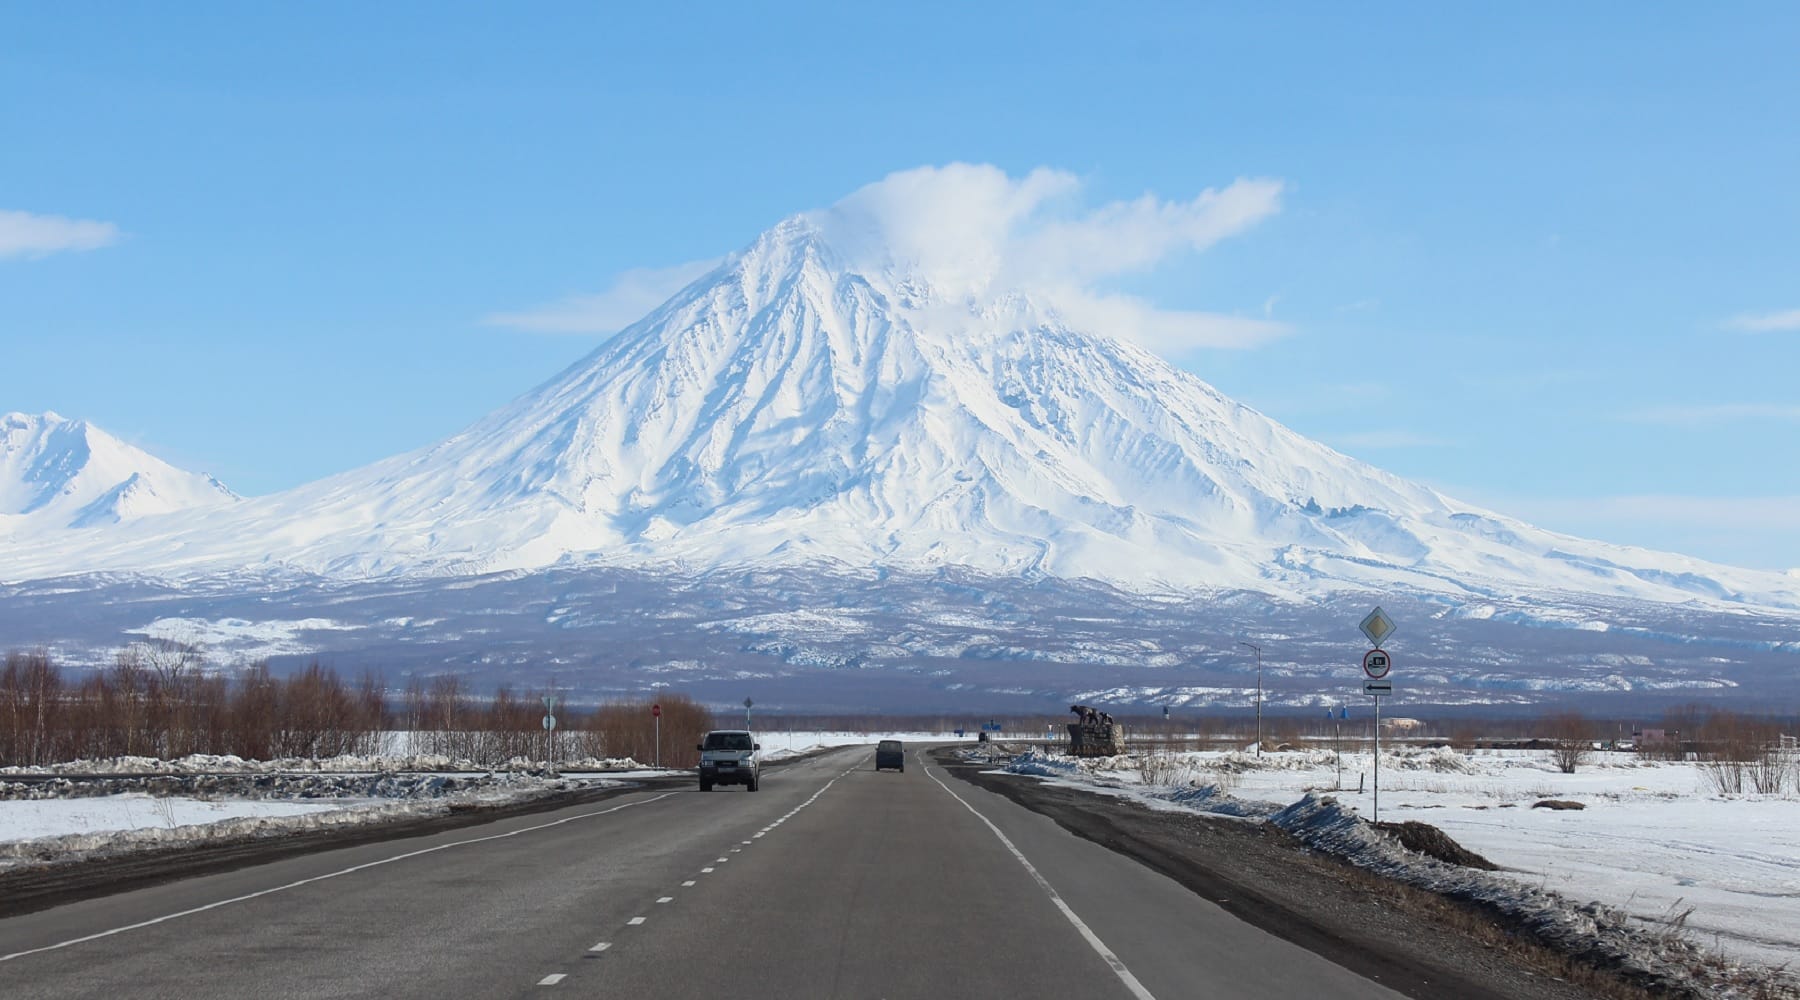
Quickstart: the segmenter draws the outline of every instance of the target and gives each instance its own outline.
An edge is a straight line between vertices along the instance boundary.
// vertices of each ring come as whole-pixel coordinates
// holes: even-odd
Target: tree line
[[[0,671],[0,766],[41,765],[73,760],[136,756],[172,759],[194,754],[233,755],[248,759],[311,758],[403,752],[440,755],[493,767],[517,758],[532,760],[630,757],[647,764],[658,759],[657,725],[646,697],[586,707],[557,704],[557,733],[544,730],[543,692],[502,686],[489,695],[478,694],[456,674],[412,679],[397,696],[372,672],[351,680],[317,661],[282,677],[263,661],[232,672],[208,669],[198,648],[176,641],[126,646],[106,669],[66,671],[44,651],[9,652]],[[657,694],[661,708],[660,749],[663,766],[688,768],[698,763],[694,746],[713,724],[712,712],[684,694]]]

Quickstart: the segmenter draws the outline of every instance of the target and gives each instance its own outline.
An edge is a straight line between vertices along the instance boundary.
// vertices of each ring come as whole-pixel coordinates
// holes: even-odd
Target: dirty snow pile
[[[245,837],[275,837],[305,830],[356,826],[447,814],[454,809],[498,805],[575,789],[613,786],[622,782],[607,779],[561,777],[541,768],[530,771],[469,773],[285,773],[249,768],[241,773],[152,773],[79,781],[62,778],[31,782],[0,780],[0,872],[20,866],[59,863],[147,848],[208,843]]]
[[[1313,848],[1409,884],[1493,908],[1568,951],[1632,970],[1647,981],[1686,984],[1718,996],[1726,975],[1769,981],[1772,995],[1800,995],[1800,983],[1782,969],[1800,953],[1800,926],[1791,913],[1800,878],[1800,795],[1718,795],[1710,791],[1694,763],[1642,760],[1631,754],[1602,753],[1572,774],[1561,774],[1542,751],[1485,751],[1463,753],[1444,747],[1381,753],[1380,819],[1427,821],[1502,868],[1497,873],[1464,868],[1409,851],[1365,821],[1374,811],[1373,757],[1315,749],[1264,753],[1144,753],[1084,760],[1035,749],[1014,759],[1007,770],[1138,801],[1152,808],[1189,810],[1278,826]],[[1581,810],[1533,809],[1533,802],[1550,798],[1575,801]]]
[[[0,781],[12,776],[65,775],[162,775],[242,773],[481,772],[494,770],[468,760],[430,754],[375,755],[345,755],[326,758],[280,758],[272,760],[250,760],[233,755],[196,754],[170,760],[141,756],[124,756],[97,760],[81,759],[44,766],[0,768]],[[603,771],[634,770],[643,767],[632,758],[587,758],[559,761],[554,767],[549,763],[516,756],[498,769],[508,771]]]

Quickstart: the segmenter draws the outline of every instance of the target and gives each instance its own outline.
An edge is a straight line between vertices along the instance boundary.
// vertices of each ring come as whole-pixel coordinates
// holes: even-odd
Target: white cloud
[[[1800,420],[1800,404],[1731,403],[1704,405],[1657,407],[1625,414],[1623,418],[1635,422],[1687,426],[1699,426],[1742,421],[1767,420]]]
[[[483,319],[483,323],[541,332],[585,334],[611,334],[641,318],[691,282],[716,267],[721,261],[716,258],[657,269],[642,268],[628,270],[616,276],[611,287],[602,293],[570,296],[554,303],[526,311],[490,314]]]
[[[59,252],[91,250],[111,245],[119,239],[119,232],[114,224],[11,210],[0,210],[0,259],[12,257],[40,257]]]
[[[1221,189],[1207,189],[1188,201],[1164,201],[1150,194],[1084,211],[1078,201],[1080,180],[1065,172],[1039,168],[1017,180],[993,165],[958,164],[901,171],[854,192],[831,207],[808,215],[832,246],[858,266],[921,272],[946,293],[974,295],[1019,290],[1045,295],[1070,323],[1163,350],[1256,346],[1289,330],[1277,322],[1204,312],[1163,310],[1139,299],[1109,293],[1095,285],[1105,278],[1149,269],[1176,253],[1202,251],[1280,211],[1281,181],[1242,178]]]
[[[1730,329],[1753,333],[1770,332],[1793,332],[1800,331],[1800,308],[1770,313],[1756,314],[1743,314],[1726,321],[1725,326]]]
[[[1244,348],[1257,346],[1288,333],[1288,327],[1278,322],[1197,311],[1163,310],[1131,296],[1101,294],[1079,289],[1064,289],[1054,297],[1064,321],[1075,327],[1121,337],[1157,351],[1176,352],[1198,348]]]

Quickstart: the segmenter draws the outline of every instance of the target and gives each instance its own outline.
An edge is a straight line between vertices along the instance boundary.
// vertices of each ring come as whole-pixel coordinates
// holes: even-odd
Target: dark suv
[[[899,740],[889,740],[881,740],[878,744],[875,757],[875,769],[879,771],[888,768],[904,772],[904,758],[903,745]]]

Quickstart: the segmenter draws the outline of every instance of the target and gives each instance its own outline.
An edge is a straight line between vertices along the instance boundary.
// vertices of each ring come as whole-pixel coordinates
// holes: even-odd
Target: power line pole
[[[1263,694],[1261,656],[1261,649],[1259,645],[1241,640],[1239,644],[1254,649],[1256,656],[1257,678],[1256,718],[1256,754],[1259,759],[1262,754],[1263,735],[1262,712]]]

